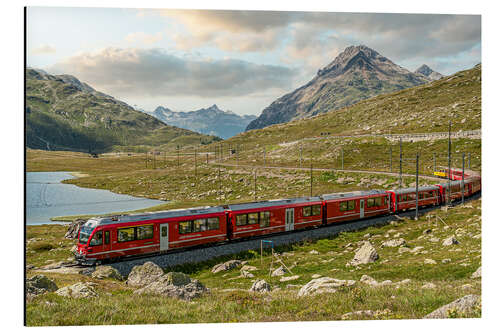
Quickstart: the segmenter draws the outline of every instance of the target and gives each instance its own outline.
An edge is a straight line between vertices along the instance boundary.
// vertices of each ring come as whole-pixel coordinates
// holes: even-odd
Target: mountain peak
[[[432,80],[436,80],[440,79],[445,76],[435,71],[425,64],[423,64],[417,69],[415,71],[416,74],[421,74],[431,79]]]
[[[419,73],[427,76],[428,75],[434,71],[431,68],[425,64],[422,64],[416,71],[415,69],[415,73]]]
[[[430,82],[433,79],[421,74],[416,74],[396,64],[376,51],[364,45],[348,46],[329,64],[318,71],[316,76],[306,84],[283,96],[276,100],[263,110],[261,115],[247,126],[247,130],[262,128],[270,125],[313,116],[345,107],[365,99],[384,93],[388,93]]]
[[[394,67],[398,67],[398,72],[401,68],[388,59],[382,56],[376,51],[364,45],[353,46],[348,47],[343,51],[329,64],[325,67],[319,70],[318,71],[317,75],[320,76],[327,74],[335,76],[341,75],[350,69],[373,70],[380,65],[388,65]]]

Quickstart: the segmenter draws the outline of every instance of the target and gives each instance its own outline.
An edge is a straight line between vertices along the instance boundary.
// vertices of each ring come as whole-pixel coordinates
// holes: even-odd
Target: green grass
[[[166,271],[182,271],[199,280],[212,290],[209,294],[189,302],[152,295],[136,295],[125,283],[112,280],[97,280],[81,275],[46,273],[60,287],[80,281],[91,281],[97,283],[99,298],[88,300],[72,300],[50,293],[38,297],[27,304],[27,322],[29,326],[48,325],[81,325],[175,323],[340,320],[343,313],[361,310],[386,311],[377,317],[357,317],[353,319],[404,319],[421,318],[437,308],[467,294],[481,294],[481,281],[469,277],[481,264],[481,240],[471,237],[481,233],[481,200],[476,200],[461,207],[456,207],[446,212],[439,210],[428,213],[417,221],[407,218],[395,224],[378,227],[370,227],[356,232],[342,233],[337,236],[275,248],[278,253],[288,252],[292,255],[280,257],[294,274],[300,275],[300,279],[289,282],[279,282],[279,277],[268,277],[271,258],[269,250],[265,251],[262,264],[258,251],[249,251],[196,264],[173,267]],[[210,272],[213,265],[231,258],[243,259],[259,269],[251,272],[258,278],[263,278],[271,284],[275,290],[268,294],[254,294],[246,291],[254,279],[238,277],[240,273],[238,269],[214,274]],[[339,288],[336,293],[305,297],[297,297],[298,288],[287,288],[287,284],[303,285],[311,280],[313,274],[357,281],[353,287]],[[381,258],[374,263],[354,268],[345,266],[353,257],[358,242],[363,241],[368,232]],[[423,246],[426,253],[398,253],[397,248],[381,247],[381,243],[399,232],[409,247]],[[51,233],[57,242],[62,236],[64,227],[28,226],[28,236],[43,238]],[[367,274],[380,281],[388,279],[397,282],[409,278],[412,282],[399,286],[372,287],[359,282],[360,276]],[[447,247],[441,245],[442,240],[454,233],[461,244]],[[41,258],[39,253],[27,253],[28,263],[39,263]],[[430,281],[436,285],[436,289],[421,289],[422,285]],[[436,265],[423,264],[425,258],[431,258],[437,261]],[[481,312],[479,307],[469,316],[479,317]],[[429,228],[433,229],[431,234],[423,236],[423,231]],[[430,241],[430,237],[437,237],[441,240],[436,243]],[[458,313],[450,313],[450,317],[463,317]],[[450,263],[442,263],[441,259],[451,259]],[[317,250],[319,254],[310,254],[310,250]],[[467,290],[462,287],[467,284],[471,285]],[[441,217],[444,223],[437,219],[436,215]],[[29,276],[37,273],[29,270]]]

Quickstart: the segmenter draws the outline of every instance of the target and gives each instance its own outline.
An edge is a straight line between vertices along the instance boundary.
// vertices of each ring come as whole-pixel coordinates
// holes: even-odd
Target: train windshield
[[[95,226],[93,226],[83,225],[80,230],[79,243],[82,244],[87,244],[88,240],[89,240],[90,236],[95,228]]]

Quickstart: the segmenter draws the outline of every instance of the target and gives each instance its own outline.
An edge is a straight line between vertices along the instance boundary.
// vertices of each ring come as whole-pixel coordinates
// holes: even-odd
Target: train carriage
[[[416,202],[417,190],[414,186],[413,188],[408,188],[391,191],[387,191],[391,196],[391,208],[392,212],[403,211],[409,209],[414,209],[416,206]],[[424,186],[418,188],[418,206],[438,205],[441,201],[441,190],[439,186]]]
[[[176,248],[194,246],[202,244],[227,240],[226,210],[219,206],[164,211],[160,212],[90,219],[80,228],[77,257],[93,260],[101,260],[119,257],[161,252]]]
[[[472,195],[481,191],[481,176],[465,174],[462,187],[462,173],[456,169],[451,171],[452,178],[459,179],[436,185],[419,187],[418,194],[415,187],[391,191],[377,190],[327,194],[321,196],[274,200],[209,207],[202,207],[138,214],[91,218],[80,228],[76,256],[79,261],[89,262],[138,255],[161,253],[171,250],[246,238],[320,226],[339,222],[354,221],[368,217],[372,217],[415,208],[417,195],[419,206],[437,205],[445,203],[449,199],[454,200]]]
[[[326,224],[354,220],[367,217],[386,214],[390,212],[390,206],[389,195],[386,191],[378,190],[372,190],[370,191],[363,191],[327,194],[322,196],[325,204],[326,218]]]
[[[462,197],[462,181],[460,180],[450,181],[450,184],[446,183],[438,185],[442,188],[443,196],[443,202],[446,202],[451,199],[451,201],[459,199]],[[464,197],[470,196],[480,191],[481,189],[481,179],[478,177],[472,177],[470,178],[465,178],[463,182],[464,182],[463,189]]]
[[[245,238],[255,236],[271,233],[281,232],[318,226],[322,224],[322,202],[320,197],[304,197],[306,198],[284,199],[272,200],[259,202],[236,204],[228,205],[231,229],[231,239]]]

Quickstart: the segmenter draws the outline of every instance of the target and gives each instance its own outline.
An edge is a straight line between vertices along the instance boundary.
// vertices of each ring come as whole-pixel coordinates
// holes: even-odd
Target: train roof
[[[314,197],[307,197],[287,199],[281,199],[271,200],[256,202],[247,203],[233,204],[228,205],[229,209],[234,210],[242,210],[260,208],[273,207],[287,205],[307,203],[321,201],[321,197],[316,196]]]
[[[96,225],[100,225],[122,223],[144,221],[151,220],[172,218],[179,217],[186,217],[206,214],[221,213],[225,211],[223,206],[206,206],[202,207],[198,207],[183,209],[174,209],[165,211],[151,212],[113,216],[107,217],[97,217],[88,220],[97,222]]]
[[[366,191],[357,191],[349,192],[337,193],[325,194],[321,196],[324,200],[332,200],[344,198],[351,198],[358,197],[375,195],[380,194],[386,194],[386,191],[382,190],[370,190]]]
[[[393,192],[397,194],[401,194],[414,193],[416,192],[416,187],[411,187],[413,188],[407,188],[395,190]],[[430,185],[428,186],[424,186],[420,187],[419,185],[419,192],[433,190],[439,190],[439,187],[436,185]]]

